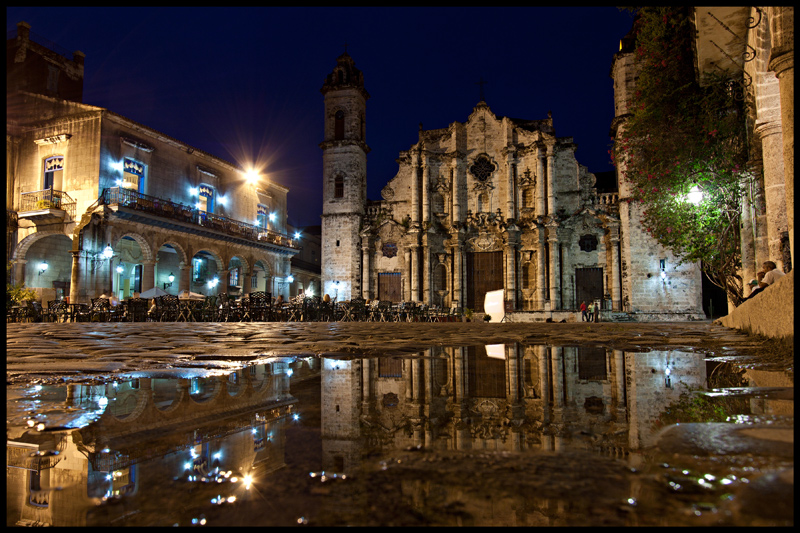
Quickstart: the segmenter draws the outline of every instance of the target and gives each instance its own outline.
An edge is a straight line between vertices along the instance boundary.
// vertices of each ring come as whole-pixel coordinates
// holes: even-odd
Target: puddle
[[[67,379],[62,383],[7,386],[7,525],[128,526],[450,525],[455,526],[570,525],[793,525],[793,498],[785,480],[794,458],[747,444],[749,439],[781,447],[793,420],[793,382],[786,375],[748,374],[729,363],[705,360],[700,353],[676,351],[626,352],[596,347],[502,345],[432,348],[409,357],[362,358],[347,356],[265,358],[257,363],[212,369],[188,368]],[[703,454],[680,451],[712,429],[738,445]],[[677,421],[682,431],[664,436]]]

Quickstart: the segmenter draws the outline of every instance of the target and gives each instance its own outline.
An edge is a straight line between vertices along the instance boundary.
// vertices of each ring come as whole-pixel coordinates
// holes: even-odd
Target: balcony
[[[112,207],[121,207],[131,211],[134,216],[140,213],[147,215],[152,215],[177,222],[186,225],[226,235],[254,243],[271,245],[298,250],[300,244],[286,235],[222,216],[205,212],[189,206],[168,201],[157,197],[145,195],[129,189],[117,187],[103,190],[103,203]]]
[[[37,224],[49,224],[59,222],[74,220],[76,209],[76,201],[71,198],[66,192],[52,189],[21,193],[21,198],[18,218],[30,220]]]

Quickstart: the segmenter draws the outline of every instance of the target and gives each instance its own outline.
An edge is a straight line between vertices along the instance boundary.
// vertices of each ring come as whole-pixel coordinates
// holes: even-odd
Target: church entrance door
[[[579,307],[581,302],[585,301],[588,304],[597,299],[603,299],[603,268],[576,268],[575,285],[576,283],[576,298],[575,307]]]
[[[466,307],[480,313],[484,313],[484,299],[487,292],[504,288],[503,251],[489,252],[467,253],[467,299]]]
[[[401,277],[400,273],[378,273],[378,299],[383,301],[400,302],[402,301],[401,285]]]

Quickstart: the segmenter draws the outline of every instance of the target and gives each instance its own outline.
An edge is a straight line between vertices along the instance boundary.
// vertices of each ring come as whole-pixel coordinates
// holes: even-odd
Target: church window
[[[64,164],[64,156],[58,156],[54,157],[46,158],[44,165],[44,185],[43,189],[49,189],[54,188],[59,190],[62,186],[62,180]]]
[[[523,207],[528,208],[533,207],[533,188],[525,188],[523,191],[522,203]]]
[[[584,252],[594,252],[597,248],[597,238],[593,235],[583,235],[578,242],[578,244]]]
[[[470,168],[470,171],[479,181],[484,182],[491,177],[495,169],[494,164],[485,156],[480,156]]]
[[[334,198],[344,198],[344,180],[342,176],[337,176],[334,181]]]
[[[445,212],[443,195],[438,192],[433,194],[432,199],[433,213],[441,214]]]
[[[341,109],[335,113],[335,123],[334,140],[344,140],[344,113]]]

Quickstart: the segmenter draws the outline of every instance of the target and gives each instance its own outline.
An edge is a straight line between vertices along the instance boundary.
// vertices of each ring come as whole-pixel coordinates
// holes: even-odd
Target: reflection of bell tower
[[[324,139],[320,146],[323,152],[322,267],[322,292],[343,301],[361,295],[361,256],[359,230],[366,203],[366,156],[370,149],[365,142],[365,106],[369,95],[364,88],[362,72],[355,67],[353,59],[346,52],[337,58],[337,65],[328,76],[321,90],[324,96]]]

